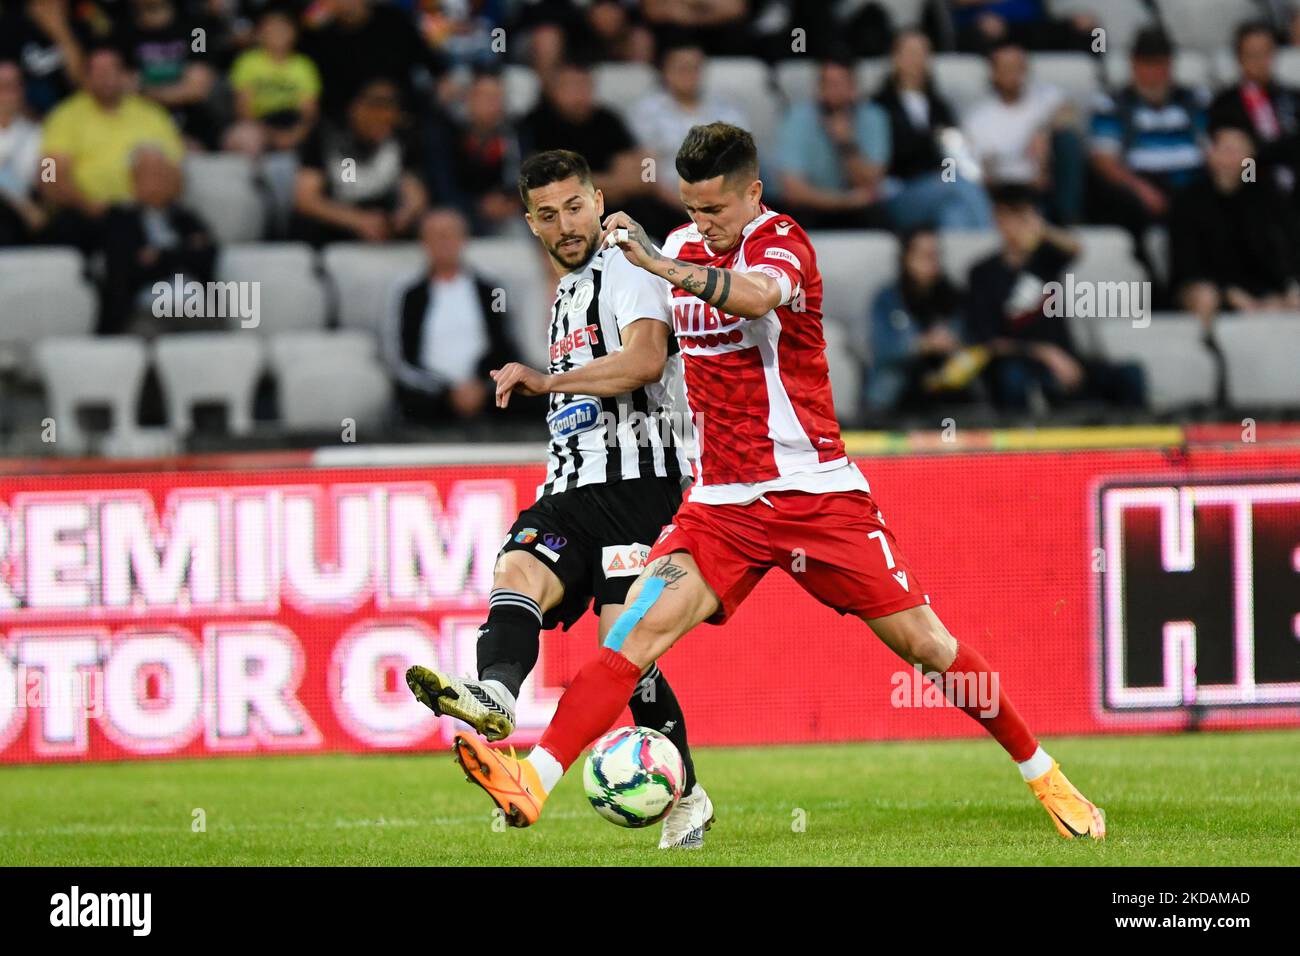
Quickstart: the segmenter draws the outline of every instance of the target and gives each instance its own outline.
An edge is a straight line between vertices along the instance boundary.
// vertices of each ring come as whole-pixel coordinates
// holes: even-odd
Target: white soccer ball
[[[583,778],[588,800],[602,817],[620,826],[634,828],[649,826],[663,819],[672,809],[682,794],[685,771],[680,753],[669,739],[657,731],[642,727],[622,727],[609,732],[595,743],[585,762]]]

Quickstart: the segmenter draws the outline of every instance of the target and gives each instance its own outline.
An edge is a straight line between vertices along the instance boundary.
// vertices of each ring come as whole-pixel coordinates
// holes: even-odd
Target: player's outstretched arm
[[[731,315],[754,319],[762,317],[782,303],[782,291],[778,283],[768,275],[756,272],[743,272],[715,267],[691,264],[663,255],[648,237],[642,226],[625,213],[617,212],[605,218],[601,243],[611,242],[619,246],[629,262],[663,279]],[[626,239],[618,230],[626,230]]]
[[[599,397],[616,396],[658,380],[662,375],[668,352],[668,337],[672,332],[666,323],[650,318],[643,318],[630,323],[622,332],[623,348],[596,359],[584,366],[563,373],[547,374],[519,363],[512,363],[490,373],[496,385],[496,405],[502,409],[508,405],[510,395],[516,390],[525,395],[556,393],[589,395]]]

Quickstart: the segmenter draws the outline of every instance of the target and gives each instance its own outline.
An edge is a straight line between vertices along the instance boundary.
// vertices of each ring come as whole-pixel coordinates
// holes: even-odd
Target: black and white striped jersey
[[[681,394],[681,360],[674,336],[669,335],[665,372],[659,381],[614,397],[551,394],[547,422],[551,433],[546,480],[538,489],[539,496],[559,493],[577,487],[652,476],[679,478],[691,473],[683,436],[689,425],[684,405],[678,411],[672,396]],[[584,267],[561,278],[550,315],[550,373],[572,370],[622,348],[622,330],[637,320],[648,319],[672,325],[667,282],[629,263],[618,248],[602,248]]]

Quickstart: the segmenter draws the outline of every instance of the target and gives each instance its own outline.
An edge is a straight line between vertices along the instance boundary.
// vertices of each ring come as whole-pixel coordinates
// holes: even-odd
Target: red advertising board
[[[0,476],[0,763],[256,752],[420,750],[444,748],[453,728],[410,700],[401,675],[412,661],[472,674],[476,631],[484,616],[495,556],[518,509],[533,499],[539,464]],[[1300,726],[1300,448],[1227,445],[1193,449],[909,455],[859,461],[934,609],[954,634],[980,648],[1036,733],[1047,735],[1164,729]],[[965,736],[979,730],[952,708],[927,706],[920,684],[860,623],[818,605],[800,591],[796,575],[774,569],[727,626],[701,626],[661,661],[686,710],[694,743],[731,744]],[[536,739],[565,683],[597,646],[590,617],[570,632],[544,634],[542,659],[521,700],[517,744]]]

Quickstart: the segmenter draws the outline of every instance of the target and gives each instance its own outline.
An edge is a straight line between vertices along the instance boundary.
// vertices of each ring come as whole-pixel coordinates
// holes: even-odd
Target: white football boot
[[[705,831],[711,828],[715,819],[714,807],[703,787],[697,782],[688,795],[682,797],[663,822],[662,836],[659,845],[659,849],[699,849],[703,847]]]

